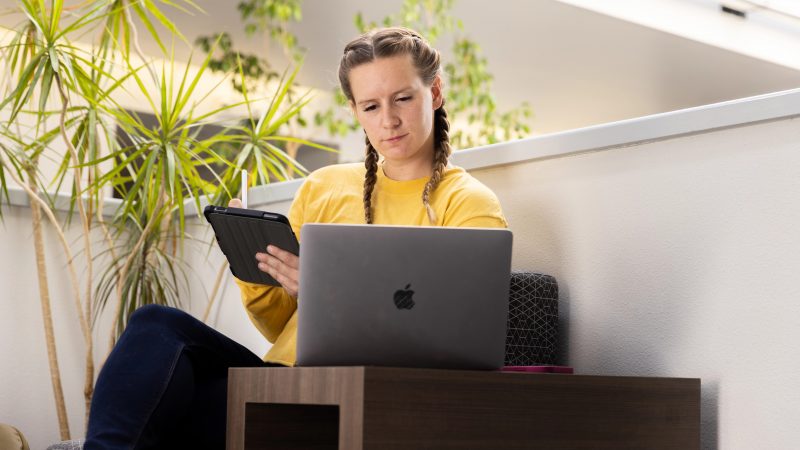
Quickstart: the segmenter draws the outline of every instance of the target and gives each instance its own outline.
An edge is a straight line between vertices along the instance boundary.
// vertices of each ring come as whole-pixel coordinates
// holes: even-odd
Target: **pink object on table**
[[[500,371],[515,372],[546,373],[573,374],[575,370],[571,367],[567,366],[539,365],[541,366],[505,366],[500,369]]]

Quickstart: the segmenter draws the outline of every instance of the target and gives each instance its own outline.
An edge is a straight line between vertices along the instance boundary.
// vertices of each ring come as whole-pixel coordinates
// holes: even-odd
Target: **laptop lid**
[[[313,366],[364,365],[472,369],[494,369],[503,366],[506,335],[512,240],[512,233],[505,229],[495,229],[324,224],[305,224],[301,232],[300,267],[301,274],[298,309],[297,365]]]

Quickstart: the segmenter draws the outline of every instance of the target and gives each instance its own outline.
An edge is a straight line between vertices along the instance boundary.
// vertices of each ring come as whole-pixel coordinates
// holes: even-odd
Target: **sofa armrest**
[[[7,450],[30,450],[27,442],[25,438],[19,430],[12,426],[0,423],[0,449]]]

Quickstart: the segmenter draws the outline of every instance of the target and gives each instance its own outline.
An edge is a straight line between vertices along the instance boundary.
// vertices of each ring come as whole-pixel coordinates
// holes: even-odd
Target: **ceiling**
[[[536,134],[547,133],[800,87],[800,71],[770,62],[554,0],[497,0],[489,8],[484,0],[457,0],[453,14],[463,20],[465,33],[480,45],[488,59],[489,69],[494,76],[493,92],[501,109],[510,108],[525,100],[532,106],[535,116],[532,124]],[[302,84],[328,89],[336,84],[335,70],[344,44],[356,34],[352,16],[360,10],[368,20],[379,20],[398,9],[403,0],[304,0],[303,21],[292,28],[307,54],[300,78]],[[234,41],[249,52],[263,52],[266,45],[263,39],[245,38],[235,1],[195,0],[208,13],[191,16],[175,12],[170,14],[191,43],[199,35],[226,30],[234,36]],[[267,54],[278,70],[286,63],[275,46]],[[451,40],[443,39],[437,44],[446,58]],[[159,53],[152,43],[142,42],[146,52]],[[178,54],[184,59],[189,53],[179,45]],[[0,7],[14,2],[0,0]]]

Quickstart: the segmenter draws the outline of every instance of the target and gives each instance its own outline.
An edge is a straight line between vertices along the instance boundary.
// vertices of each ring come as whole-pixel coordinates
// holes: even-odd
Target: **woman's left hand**
[[[292,298],[297,298],[299,287],[299,257],[285,250],[279,248],[270,244],[267,248],[267,253],[257,253],[256,258],[258,261],[258,269],[268,274],[282,285]]]

